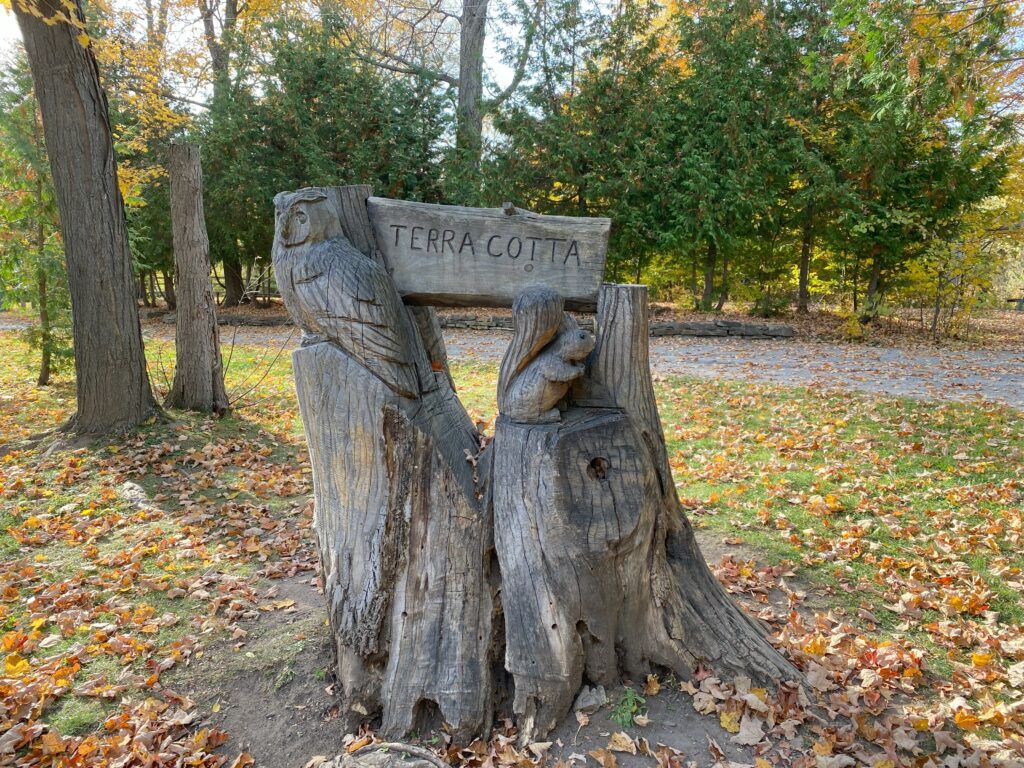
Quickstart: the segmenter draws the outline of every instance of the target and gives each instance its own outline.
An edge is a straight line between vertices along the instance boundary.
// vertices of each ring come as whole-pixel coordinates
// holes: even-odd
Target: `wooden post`
[[[447,371],[431,365],[420,330],[433,334],[428,324],[416,324],[375,256],[371,233],[361,240],[366,208],[352,202],[369,193],[364,187],[304,191],[279,197],[273,267],[284,302],[306,335],[302,347],[293,353],[296,387],[314,474],[315,526],[337,656],[337,673],[348,726],[380,716],[384,732],[398,734],[448,723],[455,733],[467,737],[488,730],[492,711],[491,675],[492,613],[490,518],[478,495],[470,458],[479,452],[479,435],[448,383]],[[429,340],[435,356],[444,352],[439,335]]]

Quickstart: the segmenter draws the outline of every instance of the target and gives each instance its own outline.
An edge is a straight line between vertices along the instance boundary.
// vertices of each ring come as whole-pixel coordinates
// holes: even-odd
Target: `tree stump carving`
[[[457,739],[486,734],[495,715],[515,714],[523,739],[541,738],[567,714],[581,683],[612,685],[665,668],[686,679],[702,661],[723,675],[744,674],[765,684],[799,675],[768,642],[761,628],[732,602],[706,566],[676,496],[648,369],[646,288],[605,284],[599,293],[596,341],[565,314],[559,293],[544,286],[526,288],[514,304],[515,332],[499,371],[499,413],[494,440],[486,449],[453,390],[434,310],[405,307],[391,282],[365,215],[366,186],[305,190],[278,196],[274,267],[282,296],[305,338],[293,355],[296,386],[314,473],[315,525],[336,653],[345,727],[374,720],[391,737],[445,722]]]

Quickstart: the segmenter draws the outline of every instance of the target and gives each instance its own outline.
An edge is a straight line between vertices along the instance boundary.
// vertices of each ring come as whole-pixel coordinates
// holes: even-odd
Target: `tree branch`
[[[540,15],[543,3],[537,1],[533,16],[529,19],[525,31],[523,46],[517,61],[512,80],[508,86],[491,99],[484,101],[482,112],[489,112],[499,107],[515,92],[525,75],[532,46],[540,20]]]

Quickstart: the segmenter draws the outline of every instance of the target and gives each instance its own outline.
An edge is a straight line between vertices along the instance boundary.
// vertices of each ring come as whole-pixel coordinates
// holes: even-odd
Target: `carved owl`
[[[336,345],[359,362],[397,394],[412,398],[419,395],[418,378],[412,351],[403,331],[404,306],[386,270],[359,251],[345,238],[336,208],[326,191],[315,188],[280,194],[275,198],[276,230],[273,251],[273,266],[279,290],[292,318],[303,331]]]

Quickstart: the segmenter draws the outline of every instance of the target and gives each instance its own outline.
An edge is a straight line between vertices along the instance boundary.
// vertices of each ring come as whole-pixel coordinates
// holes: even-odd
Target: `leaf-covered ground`
[[[581,759],[609,768],[620,758],[668,768],[710,764],[723,753],[717,741],[685,755],[645,738],[645,718],[665,696],[676,696],[730,734],[725,753],[740,745],[748,765],[769,766],[1023,765],[1024,761],[1024,510],[1024,423],[1012,408],[834,394],[777,386],[669,379],[657,385],[678,488],[691,519],[714,549],[713,566],[724,584],[773,627],[777,643],[807,672],[807,700],[791,688],[774,695],[699,669],[691,681],[634,681],[647,702],[626,713],[604,746]],[[45,389],[32,385],[33,358],[14,332],[0,336],[0,468],[0,764],[52,766],[248,766],[252,757],[217,750],[226,737],[199,714],[189,681],[213,654],[248,654],[252,619],[295,609],[279,588],[286,578],[314,578],[315,557],[309,532],[309,475],[286,354],[275,347],[235,347],[227,381],[236,401],[234,414],[221,421],[177,413],[126,437],[43,452],[9,447],[66,419],[73,405],[73,386],[66,378]],[[448,745],[448,757],[470,766],[527,765],[546,750],[515,751],[508,732],[486,744]],[[464,401],[483,424],[493,414],[494,363],[462,362],[454,369]],[[148,340],[153,384],[164,389],[172,372],[173,343]],[[580,761],[567,748],[556,759]]]

